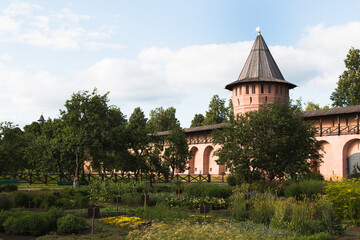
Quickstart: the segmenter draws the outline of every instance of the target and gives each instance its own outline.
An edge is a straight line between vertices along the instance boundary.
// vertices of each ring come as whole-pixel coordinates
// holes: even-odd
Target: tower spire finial
[[[260,27],[257,27],[256,30],[258,33],[258,35],[261,35],[261,32]]]

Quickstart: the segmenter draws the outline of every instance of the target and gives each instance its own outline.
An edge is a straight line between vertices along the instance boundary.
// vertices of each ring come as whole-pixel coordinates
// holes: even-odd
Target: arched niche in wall
[[[360,167],[360,139],[355,138],[357,139],[352,139],[347,142],[344,146],[343,151],[343,176],[345,177],[353,172],[354,166],[358,164]]]
[[[189,172],[187,173],[191,174],[194,174],[195,172],[195,159],[198,152],[198,148],[196,147],[192,147],[190,151],[191,153],[191,157],[189,161]]]
[[[209,174],[209,171],[210,161],[212,157],[212,153],[214,149],[212,146],[207,146],[204,151],[203,158],[203,174]]]

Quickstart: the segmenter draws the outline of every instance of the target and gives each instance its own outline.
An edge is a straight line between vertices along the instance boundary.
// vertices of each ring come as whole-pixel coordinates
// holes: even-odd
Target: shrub
[[[83,230],[87,227],[87,225],[84,218],[79,217],[69,214],[65,216],[58,219],[57,222],[58,233],[61,234],[65,234],[78,233]]]
[[[33,200],[33,194],[29,193],[31,192],[21,191],[17,191],[12,194],[12,195],[15,205],[15,206],[22,207],[28,202]]]
[[[93,182],[86,188],[88,191],[92,199],[103,200],[110,200],[114,197],[117,196],[121,196],[125,194],[132,194],[136,193],[136,189],[134,185],[131,183],[127,183],[121,182],[117,183],[111,182],[102,182],[98,180]]]
[[[158,204],[164,203],[168,197],[173,196],[174,196],[173,194],[169,193],[151,193],[153,194],[149,194],[149,201],[147,203],[148,206],[154,206]]]
[[[0,185],[0,192],[12,192],[18,190],[18,186],[15,184],[7,184],[5,185]]]
[[[222,186],[215,184],[205,183],[207,184],[191,184],[186,187],[185,186],[184,195],[185,195],[193,197],[208,197],[213,198],[211,197],[218,198],[223,198],[225,199],[230,197],[232,193],[232,188],[231,188],[227,186]]]
[[[45,195],[42,202],[40,206],[42,208],[47,208],[47,209],[55,205],[55,203],[56,199],[54,195]]]
[[[74,206],[76,207],[85,208],[89,207],[90,203],[89,198],[88,196],[76,195],[75,197]]]
[[[63,217],[64,214],[62,209],[55,208],[51,208],[47,213],[46,211],[46,217],[49,227],[50,230],[55,230],[57,227],[57,220],[62,217]]]
[[[305,198],[312,198],[316,197],[317,194],[320,194],[324,192],[325,183],[324,181],[312,180],[303,180],[305,181],[298,182],[294,182],[289,185],[285,187],[285,196],[288,197],[293,197],[298,200],[301,200]]]
[[[4,232],[4,229],[3,224],[7,219],[8,218],[11,216],[20,215],[22,215],[22,213],[18,212],[4,211],[0,211],[0,232]]]
[[[359,179],[347,179],[337,182],[328,182],[325,188],[325,191],[332,204],[336,215],[340,217],[345,223],[353,224],[355,225],[360,223],[360,183]]]
[[[237,185],[237,181],[236,176],[232,175],[229,175],[226,180],[229,186],[235,186]]]
[[[9,234],[22,235],[26,235],[39,236],[44,234],[49,231],[49,226],[44,214],[40,213],[28,212],[24,212],[20,215],[15,217],[13,216],[8,217],[4,223],[3,222],[4,230]]]
[[[0,210],[7,210],[11,209],[12,205],[12,201],[11,200],[8,196],[9,195],[4,194],[0,194]]]
[[[67,207],[71,206],[71,204],[70,199],[63,197],[65,198],[59,198],[55,200],[55,206],[58,207],[62,207],[60,208]]]

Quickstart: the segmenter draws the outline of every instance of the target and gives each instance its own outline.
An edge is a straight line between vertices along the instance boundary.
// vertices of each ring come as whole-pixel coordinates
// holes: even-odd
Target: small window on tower
[[[256,93],[255,89],[255,85],[252,85],[252,93],[255,94]]]
[[[266,95],[265,99],[265,103],[267,103],[268,97]]]
[[[242,95],[242,87],[240,85],[239,90],[239,95]]]
[[[249,94],[249,85],[246,85],[246,94]]]
[[[261,88],[261,93],[264,93],[264,85],[262,83]]]
[[[252,103],[252,97],[250,97],[250,106]]]

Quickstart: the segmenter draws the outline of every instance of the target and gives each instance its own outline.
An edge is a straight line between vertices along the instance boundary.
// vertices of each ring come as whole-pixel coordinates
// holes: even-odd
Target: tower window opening
[[[237,98],[238,106],[240,106],[240,100],[238,99]]]
[[[271,85],[268,85],[268,93],[271,93]]]
[[[240,90],[242,90],[240,86],[238,89],[239,94],[237,95],[241,95],[242,93],[242,91]]]
[[[265,102],[266,104],[268,99],[266,95],[265,100]]]
[[[252,93],[255,94],[256,93],[255,89],[255,85],[252,85]]]
[[[249,85],[246,85],[246,94],[249,94]]]
[[[263,95],[264,91],[264,85],[261,85],[261,92]]]
[[[348,118],[346,118],[346,126],[348,126]]]
[[[250,97],[250,106],[252,103],[252,97]]]

